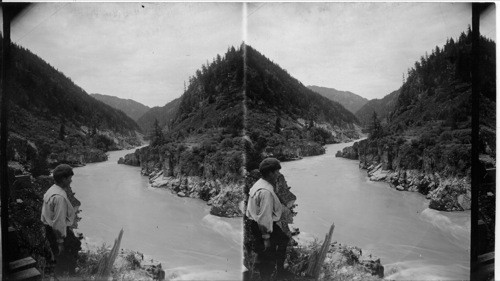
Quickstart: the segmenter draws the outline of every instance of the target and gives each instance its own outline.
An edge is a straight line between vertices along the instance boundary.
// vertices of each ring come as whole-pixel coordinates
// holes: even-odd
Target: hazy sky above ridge
[[[472,9],[469,3],[381,3],[250,3],[248,9],[248,43],[284,68],[305,85],[313,85],[334,88],[338,90],[350,91],[368,99],[381,98],[400,87],[408,69],[428,51],[429,55],[436,46],[442,47],[448,38],[456,38],[471,25]],[[490,38],[495,39],[495,12],[488,11],[485,15],[486,20],[481,23],[481,32]]]
[[[213,3],[43,3],[32,5],[13,22],[11,38],[13,42],[27,48],[61,71],[89,93],[97,93],[133,99],[149,106],[162,106],[183,94],[184,83],[199,68],[218,54],[223,55],[230,46],[239,46],[243,40],[282,67],[304,84],[328,87],[353,92],[368,99],[381,98],[401,86],[402,76],[426,51],[430,53],[437,46],[443,46],[447,38],[457,38],[471,23],[471,5],[466,3],[239,3],[220,2]],[[484,13],[480,33],[495,40],[495,10]]]
[[[242,41],[242,3],[43,3],[30,6],[27,11],[12,24],[12,41],[27,48],[61,71],[89,93],[97,93],[135,100],[148,106],[161,106],[182,95],[185,81],[199,68],[218,54],[224,54],[230,46],[239,46]]]

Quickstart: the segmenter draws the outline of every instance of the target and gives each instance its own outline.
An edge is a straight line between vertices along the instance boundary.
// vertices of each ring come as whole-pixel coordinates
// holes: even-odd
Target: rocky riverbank
[[[282,161],[290,161],[302,159],[304,157],[321,155],[325,153],[325,147],[315,142],[304,142],[300,143],[285,145],[280,145],[272,147],[268,147],[264,150],[263,154],[264,158],[267,157],[274,157]]]
[[[213,180],[209,180],[196,176],[174,177],[164,176],[163,170],[162,171],[154,172],[149,175],[149,181],[152,187],[157,188],[167,188],[180,197],[188,197],[202,199],[210,206],[210,214],[223,217],[240,217],[243,215],[240,207],[240,203],[243,199],[242,190],[243,183],[239,182],[222,181],[217,179]]]
[[[34,141],[15,133],[9,135],[8,157],[10,166],[14,169],[18,169],[20,174],[25,173],[31,173],[35,176],[49,174],[49,169],[63,163],[76,167],[83,166],[88,163],[102,162],[108,159],[107,151],[126,149],[130,149],[143,143],[142,137],[139,133],[121,134],[108,131],[100,131],[92,136],[82,128],[82,131],[56,139],[46,139]]]
[[[366,170],[371,181],[386,181],[394,188],[401,191],[409,191],[418,192],[424,195],[430,200],[429,207],[433,209],[444,211],[461,211],[471,209],[470,176],[452,172],[454,167],[445,161],[455,161],[455,158],[461,158],[461,154],[467,152],[455,153],[454,149],[449,156],[443,150],[441,157],[435,157],[427,150],[423,153],[419,153],[417,145],[409,145],[402,140],[382,142],[362,140],[337,152],[336,156],[355,160],[359,160],[359,167]],[[456,165],[466,165],[462,159],[458,159]],[[438,170],[437,166],[446,168]]]
[[[242,163],[242,153],[237,150],[231,150],[224,152],[216,152],[211,155],[202,156],[206,148],[188,148],[182,144],[172,145],[145,147],[140,149],[119,159],[117,163],[141,167],[141,174],[149,177],[149,181],[152,187],[159,188],[166,188],[181,197],[199,198],[207,202],[211,206],[210,213],[217,216],[228,217],[239,217],[243,215],[239,204],[243,199],[242,189],[244,184]]]

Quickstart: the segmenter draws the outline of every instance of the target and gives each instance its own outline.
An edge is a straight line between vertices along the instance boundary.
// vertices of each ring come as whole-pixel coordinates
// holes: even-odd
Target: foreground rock
[[[121,249],[118,254],[112,268],[110,279],[115,280],[131,281],[140,280],[150,281],[155,280],[169,280],[177,276],[175,272],[165,272],[164,267],[160,262],[149,257],[140,252],[127,249]],[[99,262],[110,252],[111,246],[107,247],[104,245],[99,246],[90,242],[83,238],[82,249],[79,253],[78,265],[75,278],[79,280],[94,280],[97,278],[95,275],[99,266]]]
[[[363,254],[362,249],[353,246],[343,245],[334,241],[329,248],[319,276],[318,280],[382,280],[384,276],[384,268],[381,263],[380,259],[369,254]],[[316,242],[300,242],[302,239],[297,239],[299,242],[297,246],[293,248],[290,254],[290,258],[287,265],[289,270],[298,276],[294,280],[304,280],[302,278],[306,278],[305,273],[307,269],[310,254],[321,245]]]

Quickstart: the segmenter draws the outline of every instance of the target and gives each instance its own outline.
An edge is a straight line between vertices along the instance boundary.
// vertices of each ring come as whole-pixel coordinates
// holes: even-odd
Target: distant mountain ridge
[[[340,91],[333,88],[322,87],[318,86],[311,85],[306,87],[320,94],[325,97],[331,100],[339,103],[343,106],[348,110],[354,114],[364,105],[368,102],[368,99],[364,98],[349,91]]]
[[[92,97],[103,102],[116,109],[123,111],[124,113],[135,121],[136,121],[146,112],[150,109],[149,107],[131,99],[124,99],[113,96],[95,93],[91,95]]]
[[[62,73],[51,66],[41,58],[22,47],[11,44],[11,64],[9,89],[12,93],[9,108],[9,160],[18,162],[27,169],[33,171],[34,175],[47,173],[48,166],[60,163],[68,163],[76,165],[105,160],[107,150],[130,147],[141,143],[136,132],[140,130],[136,123],[122,112],[93,98]]]
[[[375,112],[382,123],[387,123],[387,119],[394,109],[396,105],[401,89],[398,89],[385,96],[381,99],[374,99],[370,100],[355,113],[356,116],[361,123],[365,128],[368,126],[371,121],[373,116],[373,112]]]
[[[156,119],[159,123],[160,127],[164,128],[169,129],[168,126],[172,124],[172,123],[175,118],[179,108],[181,98],[177,98],[161,107],[155,107],[151,108],[140,116],[141,117],[137,119],[137,123],[144,133],[147,134],[151,131]]]

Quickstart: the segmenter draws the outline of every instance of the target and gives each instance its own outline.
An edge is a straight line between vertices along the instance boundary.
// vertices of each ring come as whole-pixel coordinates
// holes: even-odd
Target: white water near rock
[[[370,182],[364,170],[358,169],[358,161],[334,157],[335,153],[353,143],[328,145],[326,155],[305,158],[301,160],[283,163],[281,170],[298,199],[296,210],[298,214],[294,219],[294,226],[319,238],[323,239],[331,224],[336,223],[332,240],[362,248],[364,253],[371,253],[381,258],[387,279],[410,280],[457,280],[469,278],[470,262],[470,212],[441,212],[428,208],[428,202],[423,195],[413,192],[403,192],[390,188],[386,182]]]
[[[77,198],[82,202],[82,219],[79,224],[79,229],[92,243],[112,245],[122,227],[124,231],[121,248],[143,252],[146,258],[152,258],[162,262],[162,266],[167,272],[167,276],[174,274],[176,280],[236,280],[241,278],[242,256],[241,258],[242,232],[241,218],[221,218],[209,215],[209,206],[202,200],[190,198],[181,198],[167,190],[149,187],[148,177],[140,176],[140,168],[116,164],[119,158],[135,150],[110,152],[108,162],[89,164],[87,166],[75,169],[72,186]]]

